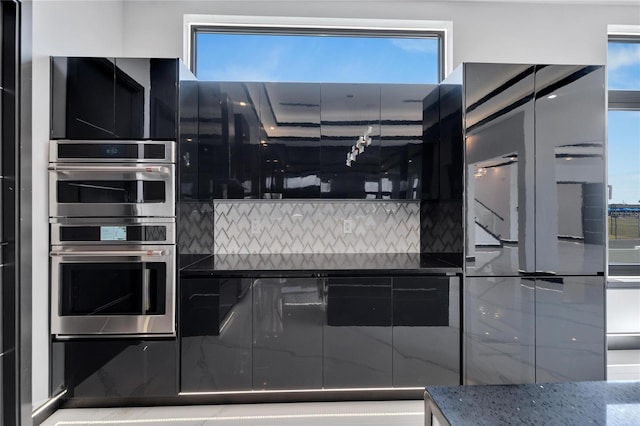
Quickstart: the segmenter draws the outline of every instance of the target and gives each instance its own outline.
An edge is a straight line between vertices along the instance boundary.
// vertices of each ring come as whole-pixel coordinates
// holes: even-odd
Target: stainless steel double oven
[[[51,246],[51,330],[58,338],[112,336],[175,336],[176,263],[175,176],[175,141],[79,141],[57,140],[50,142],[49,199]]]

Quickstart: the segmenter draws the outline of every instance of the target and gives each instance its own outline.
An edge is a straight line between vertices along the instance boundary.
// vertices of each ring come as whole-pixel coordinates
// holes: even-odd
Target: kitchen
[[[529,49],[526,59],[524,53],[513,52],[509,55],[516,60],[527,62],[537,62],[539,59],[541,63],[555,62],[553,57],[554,53],[550,53],[546,55],[539,50],[535,49],[536,44],[532,42],[529,42],[531,46],[534,46],[533,50]],[[145,41],[141,39],[137,39],[135,35],[128,38],[127,50],[126,54],[131,55],[148,56],[153,53],[154,47],[151,47],[145,50],[144,54],[140,55],[140,51],[145,44]],[[587,49],[574,51],[573,57],[575,63],[602,63],[602,61],[597,58],[598,55],[594,53],[588,53]],[[91,50],[95,45],[91,46],[90,50],[88,43],[85,47],[81,47],[90,40],[77,40],[72,45],[76,46],[75,52],[67,51],[62,54],[70,54],[68,53],[91,55]],[[114,42],[110,45],[105,45],[103,52],[108,53],[113,52],[113,56],[121,56],[122,54],[118,49],[118,40],[116,36],[114,39],[105,39]],[[39,57],[39,61],[36,65],[35,70],[41,77],[43,68],[41,59]],[[458,50],[459,54],[467,60],[474,60],[473,55],[468,55],[462,52],[464,52],[464,47],[461,47],[462,50]],[[66,25],[62,24],[60,29],[54,31],[54,33],[63,34],[66,27],[73,27],[73,25]],[[477,55],[486,58],[495,58],[495,55],[493,56],[487,52],[478,52]],[[127,6],[127,11],[131,13],[142,5],[133,5],[131,6]],[[168,43],[169,48],[175,50],[179,43],[175,42],[173,43]],[[59,22],[66,23],[70,23],[69,19],[61,16]],[[55,54],[56,49],[44,49],[48,51],[47,55]],[[103,14],[106,18],[111,19],[110,9],[105,11],[108,12]],[[103,12],[108,9],[107,5],[100,5],[99,9]],[[38,230],[42,226],[38,224],[36,227],[34,224],[34,233],[38,234]],[[36,79],[34,84],[37,86],[42,86],[41,81],[43,80]],[[97,9],[93,11],[85,11],[89,15],[99,13]],[[33,107],[37,110],[42,111],[42,106],[38,105]],[[44,376],[34,373],[34,377],[46,377],[47,375]],[[561,42],[558,51],[562,50],[562,45],[567,42]],[[83,6],[79,5],[77,9],[78,11],[82,11]],[[161,52],[158,52],[159,46],[155,47],[155,48],[159,56]],[[376,15],[376,11],[371,11],[372,15]],[[128,44],[133,40],[138,40],[132,44]],[[37,306],[33,306],[35,310],[38,310]],[[52,11],[53,15],[48,16],[52,16],[56,14],[56,12]],[[524,37],[523,42],[527,44]],[[160,6],[161,9],[167,6]],[[40,153],[35,156],[39,157]],[[49,72],[46,70],[45,74]],[[45,46],[44,44],[39,46]],[[48,62],[46,66],[48,67]]]

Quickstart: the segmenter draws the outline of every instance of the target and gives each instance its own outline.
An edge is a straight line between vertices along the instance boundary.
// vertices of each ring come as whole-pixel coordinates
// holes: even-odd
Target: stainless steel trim
[[[148,312],[150,305],[150,271],[147,269],[143,269],[143,278],[142,287],[143,285],[142,294],[142,312]]]
[[[65,168],[61,170],[49,170],[49,217],[131,217],[138,216],[175,217],[175,165],[154,166],[140,165],[129,167],[118,166],[114,167],[104,166],[97,167],[92,165],[85,164],[77,166],[53,166]],[[81,181],[107,181],[130,180],[151,180],[164,182],[165,190],[165,201],[157,203],[62,203],[58,202],[57,189],[57,182],[66,180]],[[153,171],[146,171],[149,167]]]
[[[64,250],[65,256],[54,255],[50,257],[51,261],[51,333],[58,337],[115,336],[139,337],[143,335],[166,336],[175,336],[176,331],[175,320],[176,280],[176,257],[175,246],[149,245],[130,246],[131,250],[126,246],[114,247],[108,250],[103,250],[101,245],[95,246],[69,247]],[[61,266],[65,263],[141,263],[158,261],[166,263],[165,313],[161,315],[115,315],[61,316],[59,312],[61,288]],[[162,256],[157,256],[152,253],[162,251]],[[91,253],[95,255],[84,255],[80,253]],[[112,252],[114,256],[103,255]],[[116,252],[124,254],[121,256],[115,255]]]
[[[166,252],[165,250],[115,250],[77,251],[54,250],[49,253],[52,256],[71,257],[76,256],[83,257],[87,256],[91,257],[100,256],[110,257],[147,256],[154,257],[165,256]]]
[[[49,161],[57,163],[91,163],[95,162],[104,163],[176,163],[176,141],[161,141],[145,140],[141,141],[131,140],[51,140],[49,146]],[[138,158],[131,159],[121,158],[62,158],[58,157],[58,146],[68,144],[83,144],[81,143],[94,144],[105,144],[134,145],[138,145]],[[152,159],[144,158],[144,145],[164,145],[164,155],[162,159]]]
[[[172,170],[167,166],[111,166],[85,165],[81,166],[77,165],[61,165],[51,164],[47,167],[49,171],[55,171],[59,173],[70,172],[98,172],[102,173],[105,172],[109,173],[113,172],[134,173],[154,173],[169,174]]]
[[[130,218],[50,218],[51,242],[51,246],[76,246],[97,245],[104,246],[106,250],[114,246],[121,245],[158,245],[162,244],[175,245],[176,241],[176,228],[175,219],[171,218],[153,218],[134,217]],[[149,226],[164,226],[166,232],[164,240],[158,241],[62,241],[61,236],[61,227],[108,226],[132,226],[130,225]]]

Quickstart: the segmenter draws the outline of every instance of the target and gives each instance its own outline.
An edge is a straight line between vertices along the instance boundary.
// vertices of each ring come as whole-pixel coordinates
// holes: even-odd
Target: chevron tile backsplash
[[[215,254],[265,254],[288,253],[411,253],[420,251],[420,203],[416,201],[401,202],[391,201],[360,202],[356,201],[315,201],[305,202],[276,200],[244,201],[221,201],[215,200],[213,214],[214,240],[213,249]]]
[[[212,254],[214,234],[213,233],[213,208],[211,202],[193,201],[181,201],[178,203],[179,213],[177,225],[178,238],[178,248],[180,254]]]

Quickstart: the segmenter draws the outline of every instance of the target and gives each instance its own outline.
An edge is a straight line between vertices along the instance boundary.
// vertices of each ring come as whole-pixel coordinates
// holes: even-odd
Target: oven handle
[[[170,174],[170,169],[165,166],[129,166],[131,167],[123,166],[84,166],[62,165],[50,164],[47,170],[61,172],[152,172],[166,174]]]
[[[58,256],[62,257],[67,256],[90,256],[94,257],[99,256],[120,257],[129,256],[163,256],[167,254],[167,251],[163,250],[107,250],[103,251],[80,251],[76,252],[66,251],[51,251],[50,256]]]

